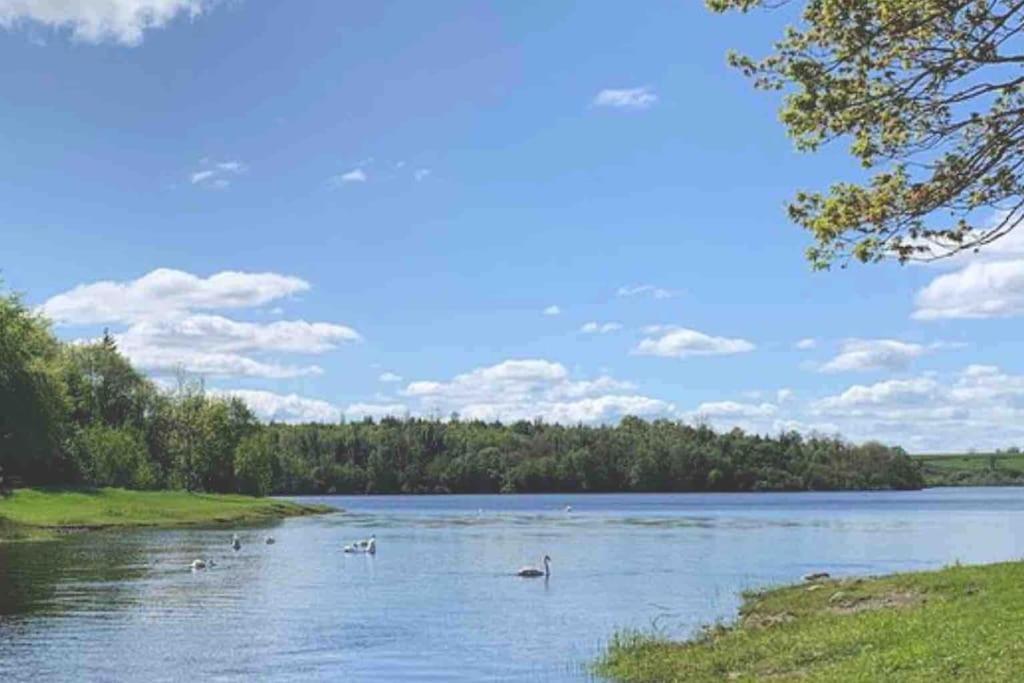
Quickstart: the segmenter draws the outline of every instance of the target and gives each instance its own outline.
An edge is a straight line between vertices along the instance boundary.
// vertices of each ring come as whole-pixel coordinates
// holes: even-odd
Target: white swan
[[[207,567],[207,563],[201,559],[194,559],[190,566],[193,571],[204,569]]]
[[[566,513],[570,513],[574,510],[573,509],[571,505],[566,505],[565,507],[565,511]]]
[[[516,575],[520,577],[531,577],[550,576],[550,569],[549,565],[550,561],[550,557],[546,554],[543,558],[544,569],[542,570],[533,566],[524,566],[517,571]]]
[[[237,551],[240,550],[241,545],[240,540],[237,534],[233,534],[232,541],[232,545],[233,549]]]
[[[345,553],[360,553],[375,554],[376,550],[376,546],[375,535],[371,535],[370,539],[366,540],[360,540],[350,545],[346,545],[343,549]]]

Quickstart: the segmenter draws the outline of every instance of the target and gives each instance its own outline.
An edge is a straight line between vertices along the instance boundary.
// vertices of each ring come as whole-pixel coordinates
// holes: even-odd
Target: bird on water
[[[544,567],[543,570],[534,566],[524,566],[517,571],[516,575],[520,577],[550,577],[550,557],[545,555],[542,562]]]

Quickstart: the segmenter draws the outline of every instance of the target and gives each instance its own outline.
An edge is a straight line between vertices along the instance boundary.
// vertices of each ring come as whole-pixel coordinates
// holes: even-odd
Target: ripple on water
[[[231,529],[154,530],[80,535],[57,543],[0,546],[0,681],[57,680],[73,671],[79,680],[171,681],[184,679],[301,681],[319,679],[366,681],[587,681],[586,665],[619,627],[658,628],[670,635],[687,635],[702,624],[732,616],[742,589],[795,580],[808,571],[825,569],[839,575],[934,567],[954,561],[989,561],[1020,556],[1024,549],[1017,532],[1024,520],[1023,491],[996,491],[994,507],[981,493],[954,491],[930,495],[798,496],[644,496],[408,498],[338,500],[350,513],[288,521],[274,528],[275,546],[263,545],[264,529],[241,529],[243,548],[236,554],[229,546]],[[550,579],[524,580],[511,575],[521,564],[534,563],[545,553],[553,557]],[[343,554],[342,545],[374,533],[380,542],[377,556]],[[197,557],[217,560],[214,568],[193,573],[187,566]]]

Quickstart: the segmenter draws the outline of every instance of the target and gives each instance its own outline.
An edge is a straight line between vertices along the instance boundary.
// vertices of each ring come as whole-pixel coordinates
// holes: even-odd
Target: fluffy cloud
[[[1002,236],[978,248],[961,251],[956,251],[963,243],[933,238],[920,238],[916,240],[908,240],[908,243],[928,249],[918,259],[935,259],[924,263],[932,267],[944,268],[962,266],[972,262],[981,261],[1007,260],[1017,258],[1024,258],[1024,230],[1019,229],[1024,221],[1024,212],[1013,213],[1005,209],[993,213],[987,225],[972,233],[968,233],[965,238],[967,242],[986,239],[998,234]],[[922,260],[917,260],[912,263],[921,264]]]
[[[1024,314],[1024,259],[991,262],[983,260],[971,263],[959,271],[938,276],[916,294],[914,319],[927,320],[957,318],[981,318],[1012,317]]]
[[[414,171],[414,179],[418,182],[424,180],[431,174],[431,170],[426,168],[419,168]]]
[[[987,228],[978,232],[976,238],[1012,227],[1010,232],[975,251],[958,252],[951,257],[934,261],[929,265],[939,268],[958,267],[955,271],[939,275],[917,293],[912,317],[920,320],[1013,317],[1024,314],[1024,225],[1024,213],[1011,214],[1007,211],[995,212]],[[940,243],[931,250],[935,254],[947,253],[952,245]]]
[[[402,418],[409,414],[407,407],[399,403],[388,404],[354,403],[343,409],[326,401],[304,397],[294,394],[280,394],[262,390],[222,389],[210,391],[215,395],[237,397],[244,401],[259,418],[265,421],[273,421],[291,423],[317,422],[324,423],[335,423],[343,418],[347,420],[361,420],[368,417],[379,419],[390,416]]]
[[[846,413],[876,408],[882,406],[902,406],[927,404],[936,398],[939,386],[935,379],[928,377],[922,377],[904,380],[888,380],[869,385],[853,385],[840,394],[823,399],[816,404],[816,409],[820,411]]]
[[[385,383],[392,383],[401,382],[403,378],[399,375],[395,373],[391,372],[385,372],[379,375],[378,380]]]
[[[663,288],[648,284],[623,286],[618,289],[616,293],[618,297],[628,297],[645,295],[650,296],[656,299],[667,299],[675,296],[674,292]]]
[[[241,352],[254,351],[317,354],[332,350],[345,343],[360,341],[360,335],[349,327],[327,323],[311,323],[304,321],[279,321],[266,324],[234,321],[220,316],[201,314],[182,317],[139,321],[118,337],[122,345],[145,346],[224,352]]]
[[[627,392],[633,387],[604,375],[592,380],[573,380],[564,365],[546,360],[532,359],[528,360],[511,360],[458,375],[449,381],[418,381],[408,384],[402,394],[418,403],[420,413],[443,415],[456,412],[467,419],[498,420],[510,421],[540,417],[552,422],[571,423],[596,423],[613,421],[630,414],[650,417],[672,415],[675,407],[665,401]]]
[[[325,401],[303,397],[293,394],[284,395],[266,391],[237,389],[239,390],[215,390],[211,393],[223,396],[233,396],[242,399],[261,420],[293,423],[314,422],[339,422],[342,412],[337,407]]]
[[[778,406],[765,402],[757,404],[727,401],[701,403],[696,410],[697,414],[709,417],[743,417],[747,418],[768,417],[775,415],[778,411]]]
[[[926,348],[922,345],[887,339],[854,339],[843,342],[838,355],[820,367],[820,371],[830,373],[853,371],[886,370],[901,370],[906,368],[912,360],[926,353]]]
[[[142,42],[145,31],[162,27],[180,15],[192,18],[197,17],[214,4],[215,0],[0,0],[0,26],[11,28],[23,22],[38,23],[50,28],[69,30],[75,39],[90,43],[113,42],[131,46]]]
[[[167,375],[181,371],[201,375],[225,377],[257,377],[273,379],[282,379],[322,374],[322,368],[316,365],[294,366],[259,360],[237,353],[231,353],[193,350],[179,347],[136,346],[117,337],[120,349],[135,366],[151,373]]]
[[[80,286],[52,298],[43,304],[41,311],[61,324],[127,324],[126,329],[113,332],[121,350],[138,367],[156,374],[169,374],[181,370],[205,375],[285,378],[321,374],[320,366],[284,364],[270,356],[281,354],[321,354],[362,339],[354,329],[339,324],[298,320],[261,323],[238,321],[207,312],[212,310],[252,308],[309,289],[309,284],[301,279],[272,273],[223,272],[204,278],[176,270],[158,269],[136,280],[125,282],[101,282]]]
[[[680,410],[676,415],[692,422],[710,422],[716,429],[725,430],[737,427],[756,433],[776,433],[782,430],[796,430],[804,434],[840,435],[855,442],[874,440],[901,446],[912,452],[954,452],[975,448],[982,450],[1024,445],[1024,375],[1015,375],[991,365],[970,365],[957,372],[924,374],[914,377],[884,380],[873,383],[852,385],[839,392],[809,400],[799,400],[790,389],[778,390],[776,402],[723,400],[701,403],[691,410]],[[769,392],[745,392],[752,398]]]
[[[634,88],[614,89],[604,89],[597,93],[592,103],[596,106],[630,110],[642,110],[651,107],[658,101],[658,97],[648,85]]]
[[[234,321],[223,317],[205,314],[140,321],[115,336],[121,350],[135,365],[153,372],[173,372],[179,369],[207,375],[281,378],[320,374],[319,366],[293,366],[257,361],[242,354],[248,353],[285,353],[318,354],[337,348],[341,344],[359,341],[361,336],[349,327],[327,323],[310,323],[303,321],[279,321],[267,324]]]
[[[551,305],[542,310],[545,316],[555,316],[560,315],[562,311],[558,305]]]
[[[137,321],[141,319],[161,317],[185,311],[250,308],[310,289],[309,283],[299,278],[272,273],[251,273],[224,271],[205,278],[178,270],[159,268],[133,281],[123,282],[103,281],[79,286],[48,299],[41,308],[41,312],[59,324],[88,324]]]
[[[658,336],[643,338],[633,352],[636,354],[675,358],[686,358],[691,356],[728,355],[753,351],[756,345],[744,339],[711,336],[695,330],[683,328],[655,326],[646,329],[649,334],[657,334]]]
[[[947,452],[971,448],[988,449],[1024,444],[1024,376],[1008,374],[994,366],[971,365],[957,373],[943,377],[930,375],[902,380],[888,380],[868,385],[856,385],[840,393],[811,403],[809,413],[837,421],[850,438],[875,438],[900,444],[913,451]]]
[[[580,329],[580,332],[587,334],[605,334],[617,331],[622,329],[622,324],[615,322],[600,323],[593,321],[585,323]]]
[[[799,350],[811,350],[816,348],[818,344],[817,339],[813,338],[805,338],[799,340],[795,343],[794,347]]]

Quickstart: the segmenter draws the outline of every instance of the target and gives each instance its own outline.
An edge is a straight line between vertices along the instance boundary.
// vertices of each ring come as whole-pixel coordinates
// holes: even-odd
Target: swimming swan
[[[550,576],[550,569],[549,565],[550,561],[550,557],[545,554],[543,561],[544,569],[542,570],[533,566],[525,566],[517,571],[516,575],[520,577],[538,577],[542,576],[546,577]]]
[[[346,545],[343,549],[345,553],[359,553],[376,554],[376,546],[375,535],[372,535],[370,539],[357,541],[350,545]]]
[[[232,545],[233,549],[237,551],[240,550],[241,545],[240,540],[237,534],[233,534],[232,541]]]
[[[190,566],[193,571],[204,569],[207,567],[207,563],[201,559],[194,559]]]
[[[267,536],[265,539],[265,543],[268,545],[276,543],[275,537],[271,536]]]

